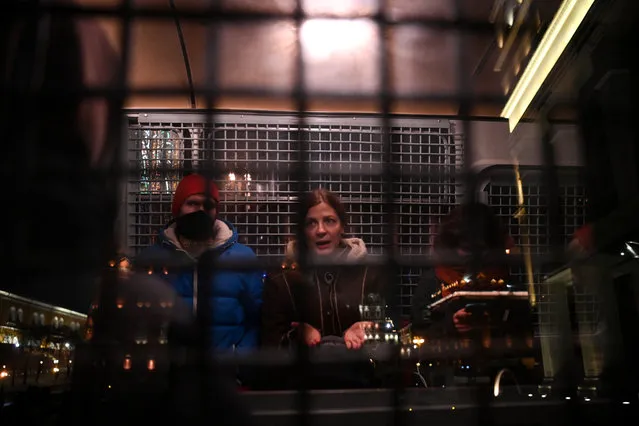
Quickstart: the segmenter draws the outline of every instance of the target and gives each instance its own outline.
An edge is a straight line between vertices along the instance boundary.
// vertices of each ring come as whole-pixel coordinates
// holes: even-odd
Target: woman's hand
[[[466,333],[482,325],[479,317],[468,311],[464,308],[457,310],[453,316],[453,323],[457,331],[461,333]],[[488,313],[484,311],[484,320],[488,318]]]
[[[355,323],[348,328],[344,333],[344,339],[347,349],[357,349],[361,348],[365,340],[366,336],[365,332],[366,328],[372,328],[374,323],[366,321],[361,321]]]
[[[294,322],[290,324],[297,329],[300,337],[304,343],[308,346],[315,346],[321,342],[321,333],[317,329],[306,323]]]

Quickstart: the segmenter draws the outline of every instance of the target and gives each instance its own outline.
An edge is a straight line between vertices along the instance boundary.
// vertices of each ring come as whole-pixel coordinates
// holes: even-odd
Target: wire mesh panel
[[[294,117],[232,114],[217,116],[212,124],[205,124],[205,116],[182,115],[156,116],[141,114],[139,121],[132,121],[129,127],[129,159],[135,174],[129,183],[127,242],[133,254],[153,243],[159,229],[171,219],[171,196],[184,172],[214,165],[221,194],[220,216],[237,226],[240,241],[253,249],[259,256],[276,257],[283,256],[286,243],[295,234],[297,199],[300,187],[294,173],[300,154],[297,121]],[[387,221],[383,213],[383,164],[382,129],[378,119],[368,117],[316,116],[306,119],[307,153],[310,175],[305,190],[323,187],[339,194],[348,207],[349,223],[346,232],[363,239],[371,254],[382,254],[387,242]],[[396,177],[393,186],[394,201],[398,206],[394,242],[403,254],[427,254],[438,221],[458,202],[459,190],[455,175],[462,162],[462,150],[446,120],[394,119],[391,128],[392,152],[391,159]],[[406,268],[401,271],[400,304],[407,315],[410,304],[411,287],[420,273],[418,269]]]
[[[540,182],[541,170],[532,170],[523,180],[523,189],[526,227],[522,227],[516,214],[519,208],[517,185],[498,179],[491,180],[484,188],[488,203],[500,217],[518,246],[523,246],[525,233],[527,237],[531,255],[545,255],[551,250],[548,221],[548,195],[545,186]],[[567,170],[559,174],[560,180],[559,193],[562,222],[560,239],[566,246],[574,236],[575,231],[586,223],[585,208],[587,201],[584,184],[578,175],[578,170]],[[574,290],[574,312],[582,330],[594,330],[598,321],[595,296],[576,286]],[[549,284],[545,282],[545,276],[553,271],[553,266],[533,263],[533,277],[538,299],[538,314],[537,318],[540,323],[548,318],[554,308],[549,301]],[[515,280],[522,283],[526,282],[526,273],[523,267],[517,267],[511,271]]]
[[[25,267],[19,284],[40,281],[53,288],[50,281],[59,273],[70,291],[69,264],[54,257],[61,254],[100,275],[100,291],[91,320],[91,341],[81,361],[72,397],[80,417],[112,423],[123,409],[145,420],[151,412],[191,421],[215,419],[216,424],[242,424],[240,414],[249,412],[228,399],[249,362],[280,363],[263,350],[245,357],[231,341],[232,357],[207,357],[213,340],[210,329],[227,327],[229,321],[211,322],[222,304],[210,303],[217,272],[214,256],[198,256],[194,269],[176,279],[172,264],[146,270],[116,253],[112,222],[115,182],[102,176],[126,174],[122,249],[134,255],[155,242],[159,230],[172,220],[172,197],[181,178],[194,171],[211,172],[221,189],[220,216],[236,225],[240,240],[265,260],[279,260],[299,226],[300,194],[320,186],[339,194],[351,216],[345,233],[362,238],[374,256],[387,255],[385,268],[396,271],[398,253],[441,262],[429,254],[438,224],[453,208],[476,200],[476,169],[487,150],[471,150],[494,135],[471,138],[470,121],[477,117],[508,117],[512,128],[521,117],[539,119],[546,129],[567,94],[560,73],[580,81],[572,65],[587,37],[568,34],[562,23],[580,24],[571,11],[593,1],[557,0],[355,1],[253,0],[193,2],[62,0],[24,2],[11,1],[1,50],[17,64],[10,64],[4,115],[20,155],[9,155],[11,166],[24,167],[17,191],[65,215],[52,221],[64,232],[37,239],[55,241],[49,257],[58,267],[37,274]],[[469,338],[454,335],[445,346],[422,338],[391,345],[387,378],[378,382],[395,388],[386,393],[328,393],[332,424],[350,424],[357,415],[359,422],[403,425],[409,422],[498,424],[505,420],[535,424],[550,421],[582,423],[574,413],[595,404],[576,405],[576,380],[569,378],[545,402],[519,387],[519,374],[536,387],[536,363],[514,361],[532,371],[515,371],[511,335],[498,333],[491,348],[492,325],[479,320]],[[585,188],[572,172],[562,175],[556,188],[550,131],[542,130],[543,169],[524,178],[525,226],[516,220],[521,195],[511,181],[490,177],[482,195],[505,221],[517,245],[528,245],[534,255],[552,253],[553,262],[564,262],[556,253],[584,222]],[[304,426],[321,416],[307,393],[316,360],[305,342],[295,335],[298,345],[292,372],[300,378],[295,402],[282,409],[270,399],[266,425],[285,412]],[[596,333],[599,319],[592,287],[573,285],[572,299],[580,333]],[[18,233],[10,250],[26,258],[35,253],[22,229],[41,236],[42,217],[19,211],[12,221]],[[402,376],[420,376],[424,387],[440,388],[438,376],[422,374],[421,360],[427,367],[440,367],[446,383],[467,383],[469,392],[410,393]],[[402,315],[408,317],[413,291],[423,271],[418,266],[400,268],[394,282]],[[550,319],[553,306],[545,279],[551,264],[537,263],[533,274],[538,296],[538,327]],[[109,140],[118,140],[118,122],[123,108],[130,108],[125,168],[116,161],[117,144],[106,150]],[[465,273],[477,268],[469,263],[454,282],[434,282],[444,291],[481,282]],[[441,319],[452,329],[459,313],[488,312],[487,305],[471,303]],[[310,324],[298,313],[285,319],[287,339]],[[159,389],[149,377],[164,381],[173,389],[156,393],[154,402],[142,405],[142,394]],[[513,395],[499,392],[499,381],[504,373],[516,376]],[[561,39],[575,43],[560,62],[550,57]],[[527,64],[554,74],[534,73],[552,87],[535,88]],[[92,58],[101,43],[89,43],[100,32],[111,56]],[[343,114],[308,115],[308,111],[370,111],[379,116]],[[165,363],[156,352],[183,345],[194,353],[167,354]],[[229,375],[229,388],[217,387],[219,361]],[[81,257],[87,246],[105,248],[90,262]],[[263,300],[260,287],[250,308],[256,321]],[[89,243],[69,239],[88,230],[99,230]],[[397,114],[459,118],[463,136],[450,121]],[[132,372],[141,387],[111,380]],[[88,183],[51,198],[53,191],[71,183]],[[336,332],[346,358],[348,329]],[[369,369],[376,362],[364,351],[355,354]],[[237,306],[243,305],[247,285],[239,283]],[[320,328],[324,334],[322,296],[318,279]],[[176,319],[178,299],[186,303],[185,318]],[[156,113],[186,106],[186,98],[193,112]],[[530,415],[511,416],[530,400]],[[87,283],[91,274],[75,270],[79,282]],[[593,139],[618,139],[613,132],[603,132]],[[25,22],[11,22],[17,5]],[[228,113],[245,109],[287,113]],[[526,359],[534,348],[526,330]],[[64,157],[59,169],[41,166]],[[251,395],[258,404],[275,395]],[[43,413],[22,402],[24,412]],[[249,317],[243,306],[234,317]],[[514,275],[524,282],[524,272],[516,268]],[[65,171],[58,183],[51,172]],[[79,227],[85,218],[102,219]],[[486,384],[494,378],[496,387],[491,393]],[[495,353],[500,365],[486,363]],[[355,322],[357,332],[371,327]],[[300,271],[307,271],[302,250]],[[336,276],[324,274],[329,287]],[[90,195],[110,194],[92,202]],[[620,45],[614,38],[601,46]],[[578,63],[591,62],[588,52]],[[254,273],[256,288],[264,282]],[[184,277],[187,289],[176,289]],[[510,308],[500,321],[510,321]],[[368,271],[364,269],[362,300]],[[358,406],[351,395],[367,402]],[[82,207],[68,202],[81,199]]]

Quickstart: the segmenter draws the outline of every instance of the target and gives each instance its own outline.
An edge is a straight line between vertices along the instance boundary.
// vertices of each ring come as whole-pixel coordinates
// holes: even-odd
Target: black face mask
[[[211,240],[214,236],[214,222],[209,214],[201,210],[178,217],[175,221],[176,223],[176,233],[178,237],[182,237],[192,241],[196,241],[201,242]]]

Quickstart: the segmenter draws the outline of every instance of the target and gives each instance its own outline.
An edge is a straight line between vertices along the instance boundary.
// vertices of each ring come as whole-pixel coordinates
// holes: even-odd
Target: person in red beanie
[[[222,264],[214,269],[202,271],[202,259],[209,255],[216,259],[235,264],[246,264],[254,261],[256,257],[252,249],[238,242],[238,232],[232,224],[218,217],[219,191],[215,183],[198,174],[190,174],[182,179],[175,192],[172,205],[173,220],[164,228],[160,230],[156,243],[139,254],[134,261],[135,267],[148,269],[151,274],[157,274],[172,285],[178,294],[192,308],[195,315],[205,306],[211,314],[207,314],[210,342],[214,350],[247,350],[258,347],[262,299],[263,271],[229,269]]]
[[[7,18],[0,31],[0,46],[3,112],[0,116],[9,143],[2,169],[19,199],[34,200],[49,210],[44,221],[41,208],[9,208],[8,229],[3,240],[3,270],[8,278],[2,281],[3,289],[85,313],[96,292],[100,294],[97,300],[112,301],[112,290],[125,288],[139,300],[171,300],[176,294],[156,277],[140,276],[150,282],[119,281],[114,254],[119,241],[115,233],[118,204],[117,189],[122,176],[118,171],[121,112],[119,93],[111,91],[121,86],[116,77],[120,74],[121,55],[112,49],[108,35],[97,19],[87,19],[75,13],[53,13],[42,8],[51,6],[78,7],[77,0],[54,0],[40,3],[12,0],[3,3],[3,15]],[[124,405],[129,419],[147,419],[149,412],[161,412],[164,418],[185,421],[212,418],[216,425],[249,425],[253,423],[243,402],[235,396],[233,380],[225,375],[227,368],[210,359],[206,372],[196,366],[196,380],[180,374],[178,387],[158,370],[148,371],[145,356],[163,358],[156,345],[141,345],[135,350],[133,372],[135,380],[113,366],[121,362],[131,331],[159,317],[155,309],[138,309],[139,317],[110,315],[112,308],[101,307],[93,325],[98,339],[76,341],[70,387],[66,385],[63,394],[55,396],[43,393],[37,398],[13,398],[10,411],[0,406],[4,423],[14,418],[31,423],[39,421],[44,408],[52,422],[79,423],[90,417],[98,424],[112,424],[119,419]],[[89,87],[102,89],[104,97],[85,91]],[[157,391],[165,382],[170,384],[171,392]],[[27,167],[15,158],[29,158]],[[208,404],[204,407],[198,403],[204,398]],[[207,380],[206,393],[201,389]],[[176,300],[173,311],[181,304]],[[184,395],[181,401],[173,395]]]
[[[197,174],[190,174],[182,179],[176,189],[172,204],[172,213],[174,218],[178,217],[185,214],[194,212],[204,207],[204,203],[208,200],[215,203],[219,203],[219,191],[214,182],[207,183],[206,179],[201,175]],[[217,209],[213,210],[215,216],[217,213]]]

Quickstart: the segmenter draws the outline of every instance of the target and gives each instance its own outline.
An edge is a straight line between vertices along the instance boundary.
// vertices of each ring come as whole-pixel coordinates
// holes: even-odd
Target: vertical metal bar
[[[78,363],[81,369],[87,368],[82,376],[74,373],[72,404],[79,408],[78,415],[82,416],[87,412],[93,412],[98,402],[102,400],[108,384],[107,380],[115,373],[118,363],[117,356],[118,350],[114,347],[118,324],[115,320],[118,289],[118,268],[116,255],[118,247],[118,237],[113,224],[103,224],[111,227],[112,231],[105,243],[109,254],[112,258],[109,264],[104,264],[100,273],[100,283],[97,296],[99,307],[96,313],[94,335],[89,345],[88,352]],[[127,77],[129,58],[131,7],[131,0],[126,0],[121,4],[118,13],[122,19],[120,52],[121,56],[115,79],[112,83],[115,87],[108,87],[107,107],[108,115],[106,140],[115,144],[113,151],[116,155],[114,167],[98,171],[94,173],[113,173],[106,181],[118,188],[120,179],[127,179],[128,167],[122,164],[120,155],[124,149],[122,112],[127,92]],[[85,96],[86,91],[80,90],[80,96]],[[98,375],[86,376],[89,371]],[[90,370],[91,365],[101,366]],[[75,15],[71,21],[79,19]]]
[[[296,57],[295,68],[294,93],[297,116],[297,138],[299,157],[295,173],[295,181],[298,185],[297,192],[297,226],[296,233],[299,269],[306,270],[308,263],[308,249],[305,238],[304,229],[303,201],[309,176],[308,166],[306,160],[307,155],[306,148],[305,128],[306,126],[305,119],[307,107],[307,99],[305,79],[304,47],[302,43],[301,32],[305,19],[302,0],[297,0],[294,14],[296,34]],[[308,426],[310,422],[310,396],[307,388],[308,382],[308,369],[310,368],[309,349],[304,343],[302,339],[298,339],[296,362],[296,375],[299,379],[297,399],[298,413],[298,426]],[[300,301],[306,299],[308,290],[306,285],[302,285],[296,296]],[[306,323],[306,313],[303,309],[299,309],[301,323]],[[299,303],[298,306],[305,306]]]
[[[472,107],[472,89],[469,80],[470,73],[466,58],[467,51],[465,38],[467,35],[465,30],[458,28],[455,35],[457,43],[457,85],[459,106],[458,113],[462,127],[462,145],[463,157],[461,178],[463,182],[462,204],[470,205],[477,202],[478,181],[473,171],[472,132],[469,119]],[[477,227],[473,217],[467,217],[468,223],[464,224],[469,235],[471,246],[472,257],[468,266],[470,275],[475,276],[480,271],[479,256],[477,249],[476,233]],[[459,22],[464,20],[463,12],[464,4],[463,0],[455,0],[456,18]]]
[[[114,152],[120,153],[122,141],[122,112],[126,97],[128,93],[127,80],[130,56],[131,23],[132,13],[131,8],[132,0],[125,0],[121,5],[118,12],[122,19],[120,52],[121,56],[115,84],[116,90],[108,98],[109,121],[107,131],[107,140],[115,141],[117,145]],[[106,277],[101,283],[99,304],[101,313],[102,330],[104,334],[100,337],[96,325],[96,337],[98,341],[98,351],[101,351],[101,356],[105,361],[105,368],[108,373],[118,363],[111,357],[118,352],[109,346],[113,340],[113,335],[115,324],[112,315],[116,315],[117,293],[117,277],[117,264],[116,267],[106,271]],[[122,168],[119,162],[115,169],[119,180],[128,176],[127,168]],[[114,256],[117,249],[117,242],[112,234],[109,244],[109,252]]]
[[[463,178],[465,183],[464,204],[472,204],[477,200],[478,181],[472,169],[473,158],[470,123],[468,119],[472,108],[472,90],[469,79],[471,73],[466,60],[466,32],[459,28],[456,35],[457,45],[457,67],[458,93],[460,97],[459,114],[463,128],[463,151],[464,155]],[[477,406],[477,425],[486,426],[492,424],[490,395],[488,387],[479,383],[475,383],[475,394]],[[468,217],[465,226],[470,238],[472,258],[469,267],[470,274],[474,277],[481,269],[478,246],[477,235],[478,228],[473,217]],[[474,353],[474,364],[483,364],[485,359],[483,346],[477,334]],[[457,22],[464,21],[463,11],[465,3],[461,0],[455,0]]]
[[[24,47],[25,38],[32,50],[27,54],[24,50],[13,53],[24,62],[24,66],[14,59],[16,63],[5,66],[8,72],[8,81],[3,83],[3,88],[7,82],[11,82],[17,90],[10,96],[1,96],[3,100],[3,117],[12,116],[11,112],[16,106],[16,97],[24,96],[27,100],[22,106],[29,104],[32,109],[31,113],[21,118],[25,120],[23,139],[25,143],[12,145],[19,145],[14,154],[14,158],[22,159],[23,163],[20,173],[22,178],[15,183],[15,195],[28,193],[29,183],[37,172],[37,140],[40,129],[41,117],[43,113],[41,109],[42,95],[37,93],[41,85],[36,82],[39,68],[43,73],[46,68],[46,61],[48,45],[48,32],[43,31],[46,27],[50,28],[51,16],[47,15],[42,16],[38,9],[39,5],[33,5],[34,9],[32,16],[21,15],[17,20],[10,14],[13,7],[20,8],[12,1],[9,6],[10,11],[6,15],[9,21],[8,31],[15,31],[20,39],[20,47]],[[20,216],[13,216],[12,226],[21,238],[12,238],[12,243],[16,261],[20,268],[28,268],[29,249],[28,242],[31,238],[31,231],[27,221],[23,220]],[[17,126],[8,120],[6,125],[10,128]],[[8,32],[7,39],[12,36]],[[20,79],[16,83],[15,78]],[[23,29],[19,28],[22,23]]]
[[[383,213],[387,220],[386,237],[386,261],[388,274],[384,277],[391,281],[383,284],[388,288],[385,295],[391,299],[387,301],[396,320],[398,320],[397,288],[389,283],[394,283],[399,275],[398,260],[398,251],[394,235],[397,230],[393,188],[396,172],[393,168],[392,153],[391,122],[392,89],[390,77],[390,38],[389,27],[386,23],[388,5],[386,0],[380,0],[376,22],[379,38],[379,104],[381,115],[381,139],[384,157],[383,170]],[[392,396],[393,408],[393,425],[400,426],[408,420],[402,404],[404,389],[400,364],[400,346],[396,345],[394,353],[394,362],[397,368],[393,375],[393,392]]]
[[[221,407],[222,395],[216,395],[216,391],[221,390],[217,387],[213,388],[213,380],[222,380],[215,377],[216,362],[212,357],[212,341],[209,328],[214,314],[211,303],[210,283],[215,273],[217,259],[210,251],[198,261],[197,267],[198,281],[193,283],[193,290],[197,292],[199,300],[197,304],[196,319],[198,333],[197,352],[198,366],[201,370],[199,392],[199,408],[201,419],[207,418],[211,415],[215,415]],[[205,50],[205,86],[207,114],[202,136],[206,135],[206,129],[210,130],[211,157],[204,167],[198,170],[202,163],[199,158],[199,151],[197,161],[194,161],[193,141],[191,141],[191,165],[194,172],[199,173],[207,180],[207,194],[209,194],[209,183],[215,178],[217,169],[215,162],[215,109],[219,93],[217,72],[218,68],[219,26],[221,21],[217,20],[219,12],[217,0],[209,0],[208,18],[214,18],[207,21],[206,37],[204,46]],[[192,102],[196,101],[194,92]],[[189,133],[193,140],[193,133]]]

